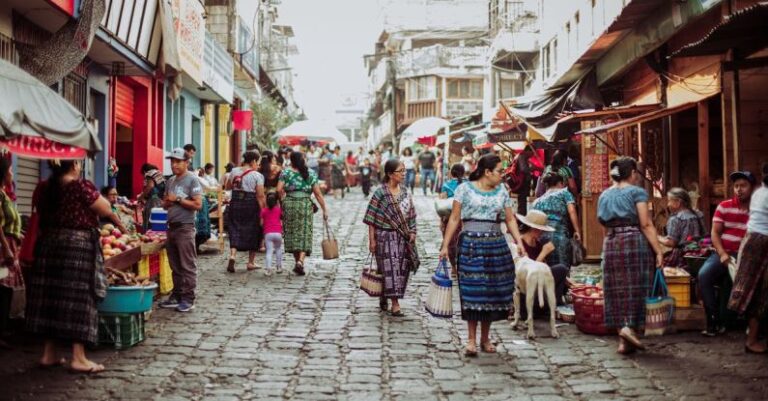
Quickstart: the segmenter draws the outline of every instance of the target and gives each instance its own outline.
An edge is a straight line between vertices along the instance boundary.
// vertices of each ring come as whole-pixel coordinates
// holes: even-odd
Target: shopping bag
[[[373,265],[373,258],[371,254],[368,262],[361,275],[360,285],[360,289],[372,297],[380,297],[383,292],[383,275],[381,275]]]
[[[586,252],[584,247],[581,242],[574,238],[570,238],[571,252],[571,266],[578,266],[582,264],[584,260],[584,256]]]
[[[323,255],[323,259],[328,260],[333,259],[337,259],[339,256],[338,243],[327,222],[328,221],[324,221],[324,235],[321,244]]]
[[[166,248],[160,252],[160,265],[158,281],[159,281],[159,292],[164,295],[169,293],[173,290],[174,286],[172,278],[172,272],[169,261]]]
[[[645,336],[663,335],[670,327],[674,316],[675,302],[674,298],[669,296],[667,287],[662,270],[657,268],[651,295],[646,300]]]
[[[424,304],[426,311],[436,318],[452,318],[453,314],[452,303],[452,281],[449,275],[446,260],[441,260],[432,278],[427,298]]]

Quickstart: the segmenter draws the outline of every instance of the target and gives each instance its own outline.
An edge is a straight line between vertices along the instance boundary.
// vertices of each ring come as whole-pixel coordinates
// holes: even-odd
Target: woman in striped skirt
[[[618,352],[623,354],[632,352],[636,349],[644,349],[643,345],[636,336],[635,329],[645,324],[645,298],[649,295],[654,272],[654,252],[656,265],[659,269],[663,263],[663,256],[648,208],[648,195],[644,189],[635,185],[637,178],[637,163],[632,157],[619,157],[610,164],[610,175],[614,182],[613,186],[602,193],[598,202],[597,218],[606,229],[603,250],[603,271],[605,306],[605,325],[618,331],[619,339]]]
[[[293,254],[295,260],[294,273],[300,276],[305,275],[304,264],[305,257],[311,254],[313,238],[313,204],[310,196],[314,194],[323,212],[323,217],[327,222],[328,216],[325,201],[320,189],[317,175],[307,167],[304,154],[298,151],[293,151],[290,156],[291,166],[282,171],[277,188],[277,193],[283,195],[282,203],[284,220],[284,240],[286,252]]]
[[[477,324],[481,322],[481,349],[485,352],[494,353],[495,349],[489,338],[491,322],[506,319],[512,300],[515,276],[513,259],[505,237],[500,228],[500,222],[503,217],[508,230],[513,236],[523,254],[524,248],[513,211],[510,197],[502,181],[503,168],[499,157],[489,153],[478,160],[476,168],[469,177],[470,182],[463,183],[455,191],[452,213],[446,228],[439,259],[444,260],[448,258],[451,239],[461,223],[462,225],[458,248],[458,277],[462,314],[462,319],[468,321],[469,336],[465,351],[466,356],[477,356],[476,334]]]
[[[249,251],[247,270],[251,271],[258,268],[255,262],[256,253],[259,248],[263,234],[260,219],[260,212],[265,206],[264,177],[257,169],[260,156],[257,151],[251,150],[243,154],[244,167],[233,169],[231,181],[232,196],[226,212],[225,219],[230,245],[230,251],[227,272],[235,273],[235,259],[238,251]]]

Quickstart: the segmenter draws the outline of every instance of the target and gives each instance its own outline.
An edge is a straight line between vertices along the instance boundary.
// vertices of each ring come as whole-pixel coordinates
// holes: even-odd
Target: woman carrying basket
[[[416,212],[412,196],[404,184],[406,168],[397,158],[386,162],[384,168],[384,184],[374,192],[369,203],[363,222],[369,226],[369,249],[375,256],[378,269],[384,278],[383,293],[380,302],[380,309],[385,312],[388,308],[388,299],[392,300],[391,316],[399,317],[404,316],[398,300],[403,298],[410,274],[418,268],[418,256],[416,252]]]

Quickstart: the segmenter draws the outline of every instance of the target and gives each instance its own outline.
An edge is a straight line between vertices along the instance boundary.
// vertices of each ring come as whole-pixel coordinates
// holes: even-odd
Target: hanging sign
[[[512,142],[526,142],[526,129],[517,130],[519,129],[513,129],[513,130],[496,133],[489,133],[488,138],[491,143]]]
[[[22,135],[7,139],[0,139],[0,147],[7,149],[10,152],[23,157],[41,159],[60,159],[64,160],[83,159],[88,155],[85,149],[68,145],[58,143],[42,137],[35,137]]]
[[[250,110],[236,110],[232,112],[233,130],[243,130],[247,131],[252,129],[253,125],[253,112]]]

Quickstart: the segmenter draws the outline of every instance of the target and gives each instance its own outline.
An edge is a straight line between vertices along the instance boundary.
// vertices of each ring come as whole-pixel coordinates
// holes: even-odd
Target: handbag
[[[373,297],[380,297],[383,293],[383,275],[377,272],[377,269],[373,267],[373,258],[370,254],[369,259],[368,267],[364,268],[361,275],[360,284],[360,289],[370,296]]]
[[[439,318],[452,318],[453,314],[452,301],[452,281],[449,275],[446,260],[441,260],[431,280],[428,296],[424,304],[425,309],[431,316]]]
[[[20,262],[25,265],[32,265],[34,261],[34,250],[39,231],[39,214],[37,210],[37,206],[39,198],[39,191],[40,186],[38,186],[33,193],[32,210],[28,223],[27,228],[20,247],[19,258]]]
[[[645,331],[645,336],[663,335],[670,327],[674,316],[675,300],[668,295],[668,289],[661,269],[657,269],[654,280],[651,296],[647,297],[645,302],[646,308]]]
[[[323,259],[328,260],[333,259],[337,259],[339,256],[338,243],[334,235],[331,230],[327,221],[324,221],[324,235],[321,244],[323,255]]]
[[[447,198],[445,199],[437,199],[435,202],[435,210],[439,217],[446,217],[451,214],[454,200],[453,198]]]
[[[313,214],[317,213],[319,211],[319,207],[316,203],[315,201],[310,199],[310,201],[312,205],[312,210]]]
[[[571,252],[571,266],[578,266],[583,263],[584,260],[585,250],[583,246],[580,241],[579,241],[574,238],[570,238]]]

